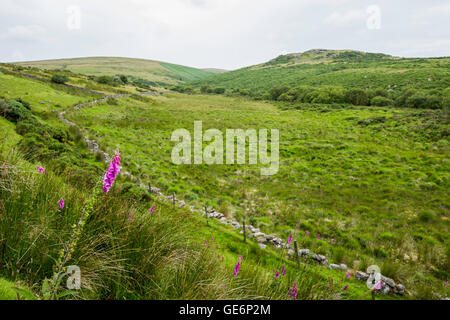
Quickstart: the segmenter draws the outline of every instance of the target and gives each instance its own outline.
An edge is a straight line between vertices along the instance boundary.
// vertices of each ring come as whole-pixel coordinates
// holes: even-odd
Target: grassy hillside
[[[286,85],[290,87],[297,87],[303,85],[316,86],[341,86],[347,88],[379,88],[396,90],[405,87],[427,89],[442,89],[450,86],[450,58],[401,58],[380,54],[369,53],[347,50],[330,50],[316,49],[301,53],[289,54],[280,56],[266,63],[235,70],[192,82],[191,84],[196,87],[206,86],[217,87],[223,87],[231,91],[239,89],[248,89],[252,95],[261,97],[272,88],[279,85]]]
[[[296,299],[369,299],[370,294],[363,283],[346,277],[342,272],[326,269],[308,260],[303,261],[300,269],[296,269],[294,261],[286,259],[283,252],[270,248],[263,250],[253,241],[243,242],[241,236],[232,228],[211,220],[207,226],[203,217],[186,209],[179,209],[143,191],[125,175],[119,177],[108,195],[103,194],[97,182],[103,178],[107,166],[99,158],[88,151],[79,131],[62,123],[56,113],[79,102],[99,98],[80,89],[29,78],[14,74],[0,72],[0,106],[1,110],[0,157],[0,299],[22,298],[141,299],[290,299],[289,290],[294,282],[301,288]],[[60,266],[78,265],[82,274],[82,290],[68,293],[64,286],[53,288],[50,281],[56,273],[61,251],[74,245],[74,249],[66,263]],[[121,110],[125,102],[132,110],[134,105],[151,107],[154,99],[135,96],[112,99],[100,105]],[[135,171],[132,160],[138,161],[140,154],[132,154],[127,146],[120,143],[123,171]],[[73,233],[80,218],[85,212],[89,213],[82,232]],[[232,276],[237,259],[242,254],[242,266],[237,277]],[[87,86],[96,85],[85,78],[72,74],[72,82],[82,81]],[[287,267],[287,274],[279,279],[274,276],[274,270],[280,270],[282,266]],[[47,172],[39,173],[36,166],[43,166]],[[89,131],[80,121],[80,130]],[[110,144],[100,145],[108,152]],[[62,198],[65,203],[62,209],[58,203]],[[22,291],[14,289],[16,285],[20,288],[31,288]],[[147,210],[154,205],[156,209],[151,213]],[[118,89],[111,86],[112,93]],[[155,154],[155,160],[161,158]]]
[[[160,84],[174,84],[185,81],[200,79],[215,74],[215,72],[199,69],[173,64],[152,60],[112,57],[91,57],[87,58],[62,59],[54,60],[49,60],[25,62],[17,63],[17,65],[36,67],[43,69],[48,69],[69,70],[73,72],[78,73],[95,76],[107,75],[112,76],[122,74],[136,78],[140,78],[152,82]]]
[[[117,106],[101,105],[76,111],[69,115],[70,119],[88,130],[91,136],[110,148],[119,147],[132,157],[124,156],[124,161],[131,172],[142,180],[194,203],[209,203],[220,211],[239,220],[244,216],[267,233],[275,232],[287,238],[300,220],[301,231],[296,238],[302,247],[310,248],[356,268],[361,265],[376,263],[394,278],[414,287],[420,286],[426,278],[439,287],[448,276],[448,189],[449,173],[447,161],[449,154],[447,135],[449,121],[441,111],[419,111],[387,108],[371,108],[355,107],[334,109],[326,107],[294,111],[290,110],[283,111],[273,105],[239,98],[211,96],[168,94],[145,101],[123,100]],[[170,140],[171,132],[178,128],[186,128],[192,132],[194,120],[203,120],[203,130],[211,128],[278,128],[280,132],[280,172],[272,177],[261,177],[257,166],[241,165],[187,165],[177,166],[171,163],[170,156],[173,144]],[[321,240],[314,240],[319,233]]]

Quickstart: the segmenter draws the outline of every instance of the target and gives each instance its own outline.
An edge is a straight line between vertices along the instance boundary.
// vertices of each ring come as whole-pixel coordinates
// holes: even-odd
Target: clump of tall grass
[[[66,185],[63,177],[56,175],[49,169],[45,175],[14,152],[7,154],[3,152],[0,157],[0,245],[1,276],[15,281],[22,280],[39,298],[45,298],[41,289],[46,280],[62,271],[56,279],[60,286],[51,285],[51,298],[57,298],[65,286],[64,271],[67,265],[77,265],[81,271],[81,290],[64,298],[117,299],[252,299],[260,298],[275,299],[291,299],[289,292],[295,282],[298,289],[297,299],[311,299],[323,296],[317,283],[319,279],[308,273],[288,272],[282,282],[277,279],[264,268],[244,258],[238,274],[233,278],[233,263],[217,256],[216,252],[205,249],[194,236],[198,227],[192,223],[194,217],[188,212],[178,212],[172,206],[157,202],[154,210],[149,210],[149,203],[121,195],[120,188],[112,187],[106,195],[97,185],[94,201],[89,202],[93,193],[88,189],[79,189]],[[84,216],[82,232],[75,232],[86,207],[88,202],[89,214]],[[64,205],[62,209],[60,199],[64,199]],[[77,242],[71,241],[75,233]]]

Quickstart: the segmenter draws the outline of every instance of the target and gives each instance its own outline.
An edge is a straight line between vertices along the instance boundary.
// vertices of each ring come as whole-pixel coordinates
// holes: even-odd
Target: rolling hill
[[[204,86],[223,87],[230,90],[237,89],[249,89],[254,96],[262,95],[270,89],[278,85],[287,85],[292,88],[300,85],[319,86],[331,85],[349,88],[372,88],[409,87],[425,89],[443,89],[450,85],[450,57],[436,58],[401,58],[379,53],[371,53],[349,50],[336,50],[315,49],[300,53],[293,53],[279,56],[265,63],[247,67],[206,78],[193,81],[189,84],[198,87]]]
[[[97,76],[105,75],[112,76],[122,74],[136,78],[140,78],[149,81],[162,85],[170,85],[185,81],[196,80],[204,78],[213,75],[218,72],[216,69],[209,69],[205,70],[153,60],[116,57],[89,57],[87,58],[59,59],[55,60],[48,60],[24,62],[17,63],[17,65],[35,67],[43,69],[50,69],[69,70],[76,73]]]

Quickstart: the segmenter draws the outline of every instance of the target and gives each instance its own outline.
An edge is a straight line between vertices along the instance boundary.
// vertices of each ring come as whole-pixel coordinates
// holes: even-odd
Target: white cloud
[[[38,25],[18,25],[11,27],[7,28],[6,32],[0,34],[0,39],[7,40],[40,40],[44,38],[46,31],[42,26]]]
[[[342,26],[348,26],[352,25],[356,23],[360,23],[366,20],[367,16],[365,10],[350,10],[344,13],[338,12],[334,12],[325,18],[325,23],[341,27]]]

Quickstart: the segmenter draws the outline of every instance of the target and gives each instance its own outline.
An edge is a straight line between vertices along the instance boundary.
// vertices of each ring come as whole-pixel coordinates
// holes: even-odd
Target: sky
[[[267,61],[281,54],[304,51],[317,48],[332,49],[350,49],[390,54],[395,56],[414,57],[450,56],[450,0],[398,0],[394,1],[336,0],[69,0],[0,0],[0,62],[8,62],[95,56],[115,56],[152,59],[200,68],[218,68],[230,70]]]

